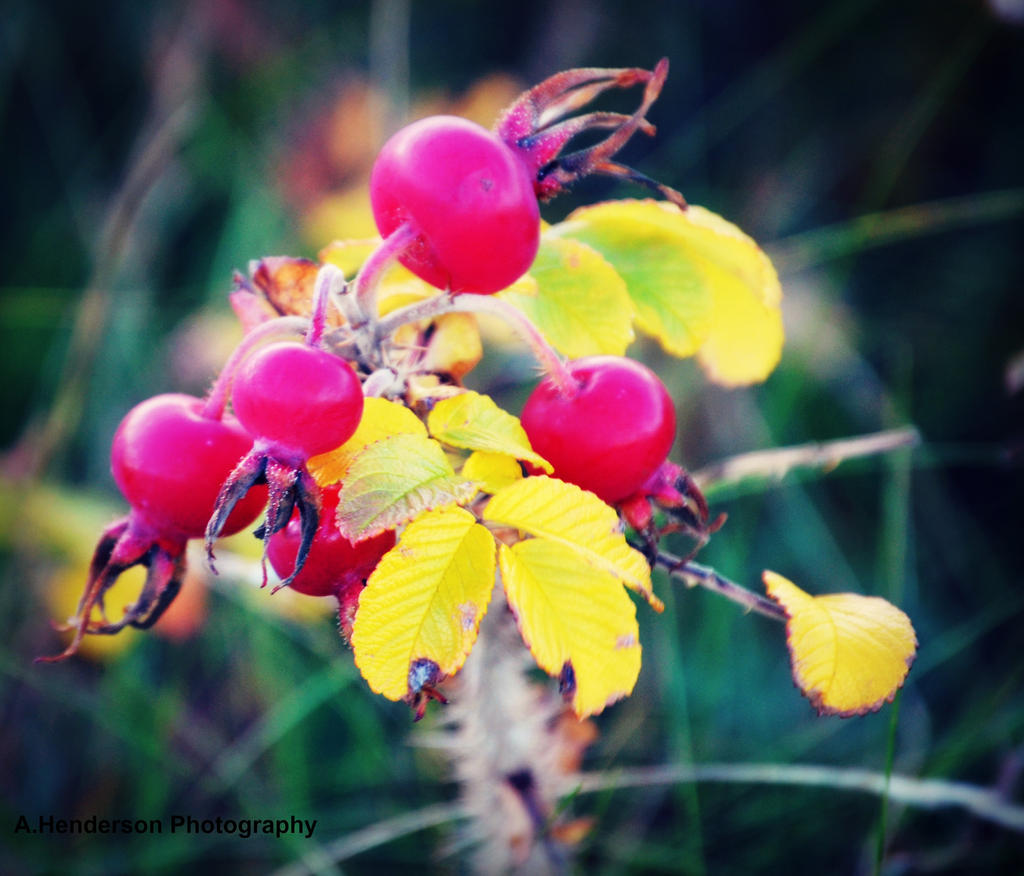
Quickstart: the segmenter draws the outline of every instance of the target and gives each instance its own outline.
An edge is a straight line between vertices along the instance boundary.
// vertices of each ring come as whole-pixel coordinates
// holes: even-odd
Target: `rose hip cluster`
[[[684,209],[683,196],[612,160],[635,131],[654,132],[644,116],[665,83],[667,61],[652,70],[587,68],[559,73],[517,98],[490,132],[463,119],[438,115],[400,129],[383,147],[371,174],[370,193],[376,223],[384,241],[354,281],[353,301],[341,309],[351,341],[341,352],[323,341],[329,289],[319,279],[304,337],[284,340],[248,319],[248,333],[206,400],[183,395],[160,395],[143,402],[128,413],[115,434],[110,458],[113,477],[129,505],[129,513],[106,529],[97,545],[77,614],[62,628],[75,634],[65,651],[44,661],[62,660],[75,652],[85,634],[112,634],[127,626],[147,628],[157,621],[182,586],[186,541],[202,537],[212,562],[214,540],[250,526],[266,507],[265,520],[255,531],[283,585],[308,595],[337,597],[343,630],[350,631],[362,587],[382,556],[396,543],[393,531],[353,544],[341,535],[335,523],[339,485],[321,490],[306,468],[310,457],[338,448],[354,434],[362,416],[364,386],[379,363],[366,355],[367,342],[376,343],[374,286],[392,258],[447,295],[494,293],[510,285],[529,269],[539,248],[539,201],[554,197],[586,174],[608,174],[652,187]],[[592,357],[563,364],[551,353],[549,372],[527,401],[521,421],[535,449],[553,465],[555,476],[576,484],[621,507],[631,525],[650,533],[653,498],[664,507],[685,507],[698,525],[707,522],[680,479],[681,471],[665,462],[675,436],[675,413],[666,388],[648,368],[621,357]],[[139,598],[113,623],[107,617],[103,597],[122,572],[138,564],[149,570]],[[569,116],[604,90],[643,84],[643,100],[633,115],[599,112]],[[599,143],[566,155],[563,150],[581,131],[610,131]],[[234,414],[225,410],[229,394]]]

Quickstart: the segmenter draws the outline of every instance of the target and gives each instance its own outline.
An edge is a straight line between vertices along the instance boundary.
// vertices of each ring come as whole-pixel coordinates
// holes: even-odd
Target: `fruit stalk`
[[[520,310],[502,299],[493,296],[471,295],[455,295],[444,293],[395,311],[380,321],[377,333],[382,336],[390,335],[402,325],[455,312],[489,314],[499,317],[514,329],[527,344],[545,374],[549,375],[563,396],[570,399],[576,395],[578,384],[560,357],[529,318]]]
[[[202,415],[210,419],[222,419],[235,373],[242,362],[257,346],[270,339],[287,335],[300,335],[310,329],[310,320],[303,317],[280,317],[260,324],[247,333],[228,359],[218,376],[203,406]]]
[[[382,240],[381,244],[373,251],[361,267],[355,278],[353,294],[361,317],[367,325],[375,326],[377,321],[377,308],[376,299],[378,287],[385,272],[416,239],[416,231],[412,223],[407,222],[400,225]],[[380,332],[371,332],[375,341]]]
[[[310,325],[306,337],[306,343],[310,346],[319,346],[326,326],[327,310],[328,305],[334,292],[343,292],[346,285],[344,275],[339,268],[331,264],[324,264],[319,270],[315,282]]]

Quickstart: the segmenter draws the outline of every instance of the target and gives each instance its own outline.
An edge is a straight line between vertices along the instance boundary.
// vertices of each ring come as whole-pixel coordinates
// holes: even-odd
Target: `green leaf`
[[[393,435],[407,433],[426,437],[427,429],[411,410],[398,403],[379,398],[365,398],[363,414],[356,432],[341,446],[331,451],[310,458],[306,466],[320,486],[327,486],[346,480],[349,466],[359,453],[375,442]]]
[[[424,511],[467,502],[473,497],[477,489],[472,482],[456,475],[438,442],[419,435],[406,433],[394,435],[372,443],[356,455],[347,466],[346,478],[339,493],[337,521],[341,533],[352,541],[364,539],[408,522]]]
[[[495,544],[492,534],[469,513],[458,507],[423,513],[406,528],[396,546],[383,557],[361,594],[351,638],[356,665],[373,690],[395,701],[417,691],[426,677],[432,683],[460,670],[477,637],[479,625],[487,609],[494,588]]]
[[[529,462],[549,472],[553,470],[549,463],[532,450],[525,431],[516,417],[500,408],[489,396],[469,391],[438,402],[429,415],[427,424],[431,435],[436,439],[451,446],[470,450],[502,454]]]
[[[571,359],[598,354],[622,355],[633,339],[633,306],[623,278],[598,252],[580,241],[544,235],[538,254],[526,280],[518,282],[499,295],[525,313],[541,331],[552,346]]]

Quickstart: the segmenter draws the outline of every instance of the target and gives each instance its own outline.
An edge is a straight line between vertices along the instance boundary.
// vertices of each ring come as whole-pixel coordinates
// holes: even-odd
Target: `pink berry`
[[[339,486],[323,490],[320,524],[301,571],[290,582],[291,589],[310,596],[337,596],[341,601],[347,595],[357,598],[363,584],[376,567],[378,561],[395,543],[395,535],[392,530],[353,544],[340,533],[335,521],[335,514],[338,502]],[[294,568],[302,537],[300,516],[296,511],[286,527],[273,535],[268,546],[268,559],[280,577],[285,578]]]
[[[219,420],[203,417],[201,399],[181,394],[163,394],[140,403],[124,417],[114,437],[111,454],[111,469],[115,481],[135,513],[164,535],[184,538],[201,537],[204,533],[222,485],[237,464],[251,450],[253,439],[235,418],[228,415]],[[236,505],[224,528],[224,534],[236,533],[254,520],[266,502],[266,490],[258,490]]]
[[[451,116],[434,116],[417,121],[398,131],[384,146],[371,172],[370,193],[375,220],[381,234],[386,237],[404,223],[411,223],[418,235],[413,245],[399,259],[412,272],[434,286],[456,292],[492,293],[507,287],[530,268],[539,246],[539,211],[531,174],[523,157],[494,134],[468,120]]]
[[[276,342],[260,349],[244,361],[235,378],[232,390],[233,407],[238,418],[253,435],[285,452],[305,458],[334,449],[351,437],[359,423],[363,408],[363,393],[358,377],[347,362],[325,350],[298,343]]]
[[[654,373],[643,365],[630,359],[610,356],[593,356],[570,362],[567,369],[577,383],[576,392],[565,396],[550,378],[546,378],[536,387],[524,407],[521,420],[534,450],[553,464],[555,477],[589,490],[608,503],[618,502],[636,493],[664,461],[674,441],[676,426],[674,407],[665,387]]]

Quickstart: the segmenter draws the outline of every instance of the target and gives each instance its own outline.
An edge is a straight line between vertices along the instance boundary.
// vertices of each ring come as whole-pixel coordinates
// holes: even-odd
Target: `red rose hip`
[[[396,133],[383,147],[371,172],[370,193],[374,217],[380,233],[386,237],[407,222],[417,234],[413,244],[398,257],[408,269],[432,285],[457,292],[492,293],[507,287],[530,268],[539,246],[539,210],[530,171],[523,157],[491,132],[467,120],[452,116],[434,116],[412,123]]]
[[[610,504],[623,500],[639,490],[666,458],[674,441],[676,421],[672,400],[658,377],[643,365],[627,358],[610,356],[593,356],[569,362],[566,368],[576,383],[575,393],[564,394],[550,377],[545,378],[532,393],[523,410],[521,421],[534,450],[551,463],[556,477],[591,491]]]

